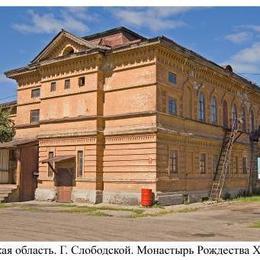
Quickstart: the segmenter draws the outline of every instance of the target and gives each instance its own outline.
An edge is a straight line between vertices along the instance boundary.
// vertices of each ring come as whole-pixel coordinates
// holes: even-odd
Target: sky
[[[62,28],[79,36],[83,36],[103,31],[114,27],[125,26],[147,37],[152,37],[164,35],[182,45],[221,65],[231,64],[235,72],[260,85],[260,7],[135,7],[40,7],[36,8],[24,7],[0,7],[0,33],[1,37],[0,46],[0,103],[16,99],[16,82],[5,77],[4,72],[8,70],[17,68],[27,65],[51,40]]]

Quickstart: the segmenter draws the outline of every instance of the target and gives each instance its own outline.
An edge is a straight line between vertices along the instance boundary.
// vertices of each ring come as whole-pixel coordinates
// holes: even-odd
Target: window
[[[38,89],[32,89],[31,92],[31,98],[35,98],[40,97],[40,88],[36,88]]]
[[[69,89],[70,87],[70,79],[66,79],[68,80],[65,80],[64,85],[64,89]]]
[[[258,173],[257,177],[258,175],[258,180],[260,180],[260,157],[257,157],[257,175]]]
[[[51,82],[50,92],[51,91],[52,92],[56,91],[56,82]]]
[[[233,126],[235,130],[237,127],[237,108],[235,104],[232,106],[232,128]]]
[[[177,113],[177,109],[176,100],[170,97],[169,96],[168,103],[168,112],[169,114],[173,114],[176,115]]]
[[[217,122],[217,105],[216,98],[214,95],[211,99],[211,123],[216,124]]]
[[[63,56],[70,55],[74,53],[74,51],[73,47],[69,46],[68,47],[67,46],[63,52]]]
[[[52,161],[51,163],[48,164],[48,173],[48,177],[52,177],[53,176],[53,172],[50,166],[49,165],[50,164],[51,164],[52,168],[54,168],[54,164]],[[49,152],[48,157],[50,159],[54,157],[54,152]]]
[[[206,174],[206,155],[207,154],[204,153],[200,154],[200,158],[199,165],[200,174]]]
[[[251,110],[250,115],[250,130],[253,131],[254,131],[254,127],[255,129],[254,124],[254,114],[253,110]]]
[[[85,85],[85,77],[81,77],[78,79],[78,83],[79,87],[81,87]]]
[[[215,175],[217,170],[218,161],[219,157],[218,155],[213,155],[213,175]]]
[[[226,129],[228,126],[228,106],[226,100],[224,100],[223,103],[223,125]]]
[[[169,151],[169,173],[170,175],[175,174],[179,173],[178,172],[178,152],[176,151]]]
[[[243,174],[247,174],[247,158],[245,157],[243,157]]]
[[[239,174],[239,163],[238,156],[235,156],[233,159],[233,173],[235,174]]]
[[[30,113],[30,123],[39,123],[40,111],[41,110],[37,109],[35,110],[31,110]]]
[[[175,73],[169,72],[168,73],[168,81],[171,83],[176,84],[177,82],[177,78]]]
[[[242,109],[242,115],[241,113],[242,121],[242,129],[245,133],[246,129],[246,112],[244,106]]]
[[[84,158],[83,157],[83,151],[77,151],[77,177],[82,177],[83,175],[83,162]]]
[[[203,93],[201,93],[199,94],[198,105],[198,119],[201,121],[205,121],[205,98]]]

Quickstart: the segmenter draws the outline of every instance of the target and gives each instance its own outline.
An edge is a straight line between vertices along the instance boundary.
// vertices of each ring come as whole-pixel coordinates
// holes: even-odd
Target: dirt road
[[[21,240],[30,240],[34,241],[43,240],[73,240],[93,241],[108,240],[117,240],[121,241],[126,240],[135,241],[146,240],[153,241],[157,240],[162,241],[199,240],[225,240],[229,241],[236,240],[260,240],[260,202],[234,202],[215,205],[182,206],[184,208],[172,207],[168,207],[145,211],[138,208],[132,209],[108,208],[96,208],[96,209],[72,206],[47,204],[18,204],[0,207],[0,241]]]

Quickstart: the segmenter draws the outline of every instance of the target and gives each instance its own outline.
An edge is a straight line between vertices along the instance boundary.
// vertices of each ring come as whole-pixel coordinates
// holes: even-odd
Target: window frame
[[[168,105],[167,103],[168,114],[175,115],[177,115],[177,103],[176,99],[172,97],[168,97]]]
[[[201,92],[199,93],[198,102],[198,117],[199,121],[204,122],[206,121],[206,105],[205,96],[203,92]]]
[[[178,84],[177,83],[177,74],[171,71],[168,71],[168,82],[174,85]]]
[[[79,77],[78,80],[78,86],[81,87],[85,86],[86,83],[85,76],[81,76],[83,77]],[[81,82],[82,80],[82,84]]]
[[[34,110],[30,110],[30,124],[39,124],[40,120],[40,109],[32,109]],[[33,115],[34,111],[35,113],[37,110],[38,114],[37,117],[39,118],[36,120],[31,120],[37,116]]]
[[[50,92],[55,92],[57,89],[57,83],[58,82],[55,81],[51,82],[50,88]]]
[[[78,149],[80,150],[77,150],[76,160],[76,164],[77,168],[76,173],[77,178],[83,178],[84,174],[84,150],[82,149]],[[81,156],[80,158],[79,154],[80,152]]]
[[[200,153],[199,160],[199,173],[204,175],[205,174],[207,173],[207,162],[206,153]]]
[[[215,96],[213,96],[211,97],[210,110],[210,120],[212,124],[217,124],[218,121],[217,100]]]
[[[168,164],[169,168],[168,173],[169,171],[169,176],[174,176],[178,174],[178,150],[176,150],[170,149],[169,151],[168,160]]]
[[[242,163],[242,170],[243,174],[248,174],[247,164],[248,162],[247,161],[247,157],[245,156],[243,156]]]
[[[71,85],[71,80],[69,79],[65,79],[64,82],[64,89],[70,89]],[[68,83],[68,84],[67,85],[67,83]]]
[[[51,178],[55,175],[54,174],[50,166],[49,167],[49,162],[48,164],[48,169],[47,173],[49,178]],[[55,156],[54,151],[49,151],[48,154],[48,159],[50,159],[54,157]],[[53,162],[51,163],[50,163],[54,169],[55,166],[55,163]],[[52,155],[52,156],[49,155],[53,154]]]
[[[38,88],[35,88],[31,90],[31,98],[34,99],[39,98],[41,94],[41,90],[39,86]],[[38,94],[36,95],[32,94],[35,93],[36,92],[36,90]]]

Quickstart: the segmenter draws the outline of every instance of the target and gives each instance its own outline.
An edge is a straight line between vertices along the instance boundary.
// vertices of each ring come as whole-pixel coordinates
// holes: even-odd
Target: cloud
[[[260,33],[260,25],[242,25],[235,27],[238,29],[244,29],[253,31],[257,33]]]
[[[243,43],[249,40],[252,36],[253,35],[249,32],[239,32],[237,33],[233,33],[225,36],[225,40],[226,39],[234,43]]]
[[[250,46],[239,51],[228,59],[227,61],[223,62],[223,64],[229,64],[233,67],[236,72],[241,73],[259,73],[260,63],[260,42],[256,42]]]
[[[15,84],[15,81],[6,77],[5,75],[0,73],[0,84],[5,84],[6,83],[11,84],[9,83],[14,84]]]
[[[85,17],[84,14],[87,10],[83,8],[62,8],[59,13],[55,14],[51,12],[42,14],[38,13],[33,10],[28,10],[28,22],[24,23],[14,24],[13,27],[16,30],[22,33],[56,33],[63,28],[64,29],[72,32],[79,33],[86,33],[89,29],[84,20]]]
[[[186,23],[176,17],[189,11],[195,8],[187,7],[151,7],[149,8],[113,8],[113,14],[121,23],[125,23],[128,25],[147,28],[152,31],[159,31],[165,29],[173,29],[185,26]]]

